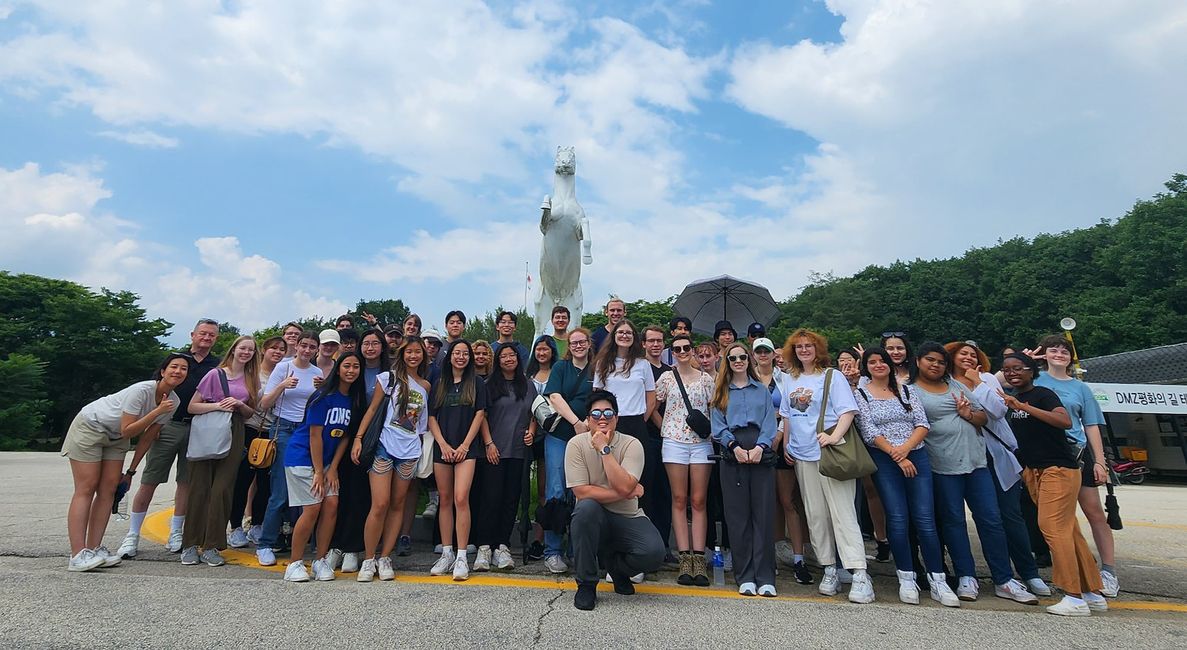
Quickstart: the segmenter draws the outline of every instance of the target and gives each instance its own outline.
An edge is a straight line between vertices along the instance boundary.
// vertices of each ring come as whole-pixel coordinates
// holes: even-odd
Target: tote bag
[[[838,480],[850,480],[870,475],[876,471],[876,467],[856,427],[855,423],[851,423],[848,430],[838,443],[822,447],[818,469],[820,474]],[[834,370],[830,368],[825,373],[823,398],[816,428],[817,433],[833,434],[835,427],[823,428],[828,403],[832,374]]]
[[[194,416],[191,421],[187,451],[187,460],[200,461],[226,458],[230,451],[232,436],[232,412],[216,410]],[[224,397],[230,397],[230,391],[226,375],[222,368],[217,370]]]

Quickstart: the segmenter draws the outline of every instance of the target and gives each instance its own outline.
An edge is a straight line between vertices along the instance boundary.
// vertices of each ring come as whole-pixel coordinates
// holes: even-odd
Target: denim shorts
[[[376,474],[381,475],[386,474],[394,469],[397,471],[398,477],[404,480],[410,480],[412,477],[419,459],[398,459],[393,457],[386,449],[381,442],[377,447],[374,460],[369,471]]]

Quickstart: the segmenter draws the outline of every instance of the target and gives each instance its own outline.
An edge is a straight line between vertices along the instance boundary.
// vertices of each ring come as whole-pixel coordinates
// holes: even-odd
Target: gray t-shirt
[[[488,401],[487,406],[487,416],[492,439],[501,458],[520,459],[525,458],[524,432],[528,429],[531,418],[531,405],[538,393],[531,381],[529,387],[526,391],[523,399],[517,399],[513,389],[506,395],[501,395]]]
[[[982,405],[964,385],[951,380],[946,393],[934,394],[915,385],[911,386],[912,395],[917,393],[926,413],[931,426],[925,444],[934,474],[955,475],[968,474],[977,469],[986,467],[986,447],[983,439],[975,426],[960,416],[956,408],[955,395],[958,391],[969,401],[973,410],[983,410]]]
[[[121,391],[98,399],[84,406],[80,413],[92,424],[102,428],[111,440],[117,440],[123,437],[121,421],[124,413],[130,414],[137,419],[144,417],[157,407],[155,391],[157,383],[155,380],[146,380],[129,386]],[[182,407],[176,393],[171,391],[166,398],[174,402],[174,409],[156,418],[153,423],[163,425],[171,419],[176,409]]]

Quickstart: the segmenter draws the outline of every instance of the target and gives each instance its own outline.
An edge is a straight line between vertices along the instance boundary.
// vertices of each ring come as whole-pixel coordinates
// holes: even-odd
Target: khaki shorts
[[[320,497],[314,496],[312,492],[313,480],[313,466],[293,466],[284,468],[288,493],[288,502],[290,507],[308,506],[322,503],[325,497],[337,497],[339,491],[324,489]]]
[[[156,440],[152,444],[148,452],[141,480],[142,484],[157,485],[168,482],[170,470],[176,458],[176,479],[178,483],[187,483],[189,471],[186,456],[190,426],[189,422],[179,422],[171,420],[163,425]]]
[[[102,428],[80,414],[74,418],[63,441],[61,454],[72,460],[82,462],[95,462],[116,460],[123,461],[131,446],[129,438],[111,439]]]

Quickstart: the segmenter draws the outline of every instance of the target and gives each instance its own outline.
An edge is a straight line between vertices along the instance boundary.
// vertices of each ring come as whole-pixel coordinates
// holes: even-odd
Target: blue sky
[[[551,191],[551,164],[556,145],[576,146],[578,197],[591,221],[595,264],[584,268],[586,309],[595,311],[610,293],[631,299],[673,296],[690,280],[727,273],[763,282],[779,300],[796,293],[812,272],[848,273],[898,259],[946,257],[1005,238],[1091,225],[1154,193],[1172,173],[1187,170],[1186,93],[1174,65],[1187,59],[1187,11],[1180,2],[1091,3],[870,0],[732,3],[408,2],[376,7],[373,3],[183,1],[132,6],[119,2],[0,2],[0,228],[0,267],[138,292],[150,314],[176,322],[175,341],[196,317],[215,317],[250,329],[304,315],[332,316],[361,298],[399,297],[435,325],[451,307],[473,313],[522,304],[524,263],[537,276],[539,199]]]

